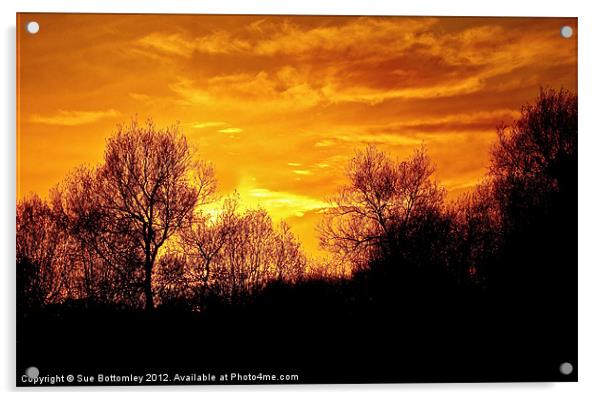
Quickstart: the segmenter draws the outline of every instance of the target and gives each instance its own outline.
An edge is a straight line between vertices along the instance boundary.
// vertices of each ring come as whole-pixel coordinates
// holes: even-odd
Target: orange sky
[[[140,118],[152,117],[160,126],[178,121],[200,156],[215,163],[221,193],[227,194],[238,188],[245,205],[264,205],[276,220],[286,218],[311,254],[317,249],[314,227],[326,197],[344,182],[344,168],[353,151],[372,142],[400,159],[424,142],[437,167],[437,178],[453,197],[473,186],[486,173],[489,146],[495,138],[495,125],[514,120],[521,105],[535,98],[540,85],[577,91],[577,40],[560,37],[560,26],[569,25],[577,31],[577,19],[499,18],[313,17],[247,16],[24,14],[18,15],[18,198],[35,191],[42,196],[71,169],[82,163],[95,164],[101,161],[105,140],[118,124],[136,115]],[[41,29],[35,36],[25,32],[24,24],[31,20],[39,21]]]

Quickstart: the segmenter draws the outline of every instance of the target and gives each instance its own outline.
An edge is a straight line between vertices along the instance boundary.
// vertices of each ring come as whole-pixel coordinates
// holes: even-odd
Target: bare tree
[[[511,125],[503,125],[498,128],[498,142],[493,146],[490,175],[493,179],[495,194],[505,214],[514,213],[513,218],[520,222],[523,213],[528,213],[529,206],[536,205],[548,197],[548,194],[553,192],[576,193],[576,187],[567,187],[571,185],[576,186],[577,178],[577,96],[565,90],[542,90],[534,103],[524,106],[521,111],[521,117]]]
[[[348,263],[338,258],[329,257],[319,258],[315,257],[306,259],[306,266],[303,275],[303,279],[307,280],[338,281],[351,277],[353,272],[352,268],[353,266]]]
[[[492,183],[487,181],[478,186],[472,191],[463,195],[451,204],[449,210],[452,219],[450,241],[451,248],[448,256],[452,269],[460,280],[484,283],[488,271],[483,271],[499,250],[501,235],[499,208],[494,196]]]
[[[301,245],[294,235],[290,227],[285,221],[281,221],[277,228],[274,231],[273,257],[276,273],[276,279],[281,281],[293,283],[299,280],[304,276],[307,263],[307,261],[301,249]]]
[[[25,306],[37,307],[54,302],[63,297],[67,282],[66,271],[63,265],[55,261],[65,256],[66,237],[56,222],[50,207],[41,199],[36,194],[18,202],[16,217],[16,248],[18,289],[20,300],[20,305]]]
[[[162,306],[177,306],[194,309],[197,305],[199,286],[195,281],[193,274],[191,262],[178,246],[169,246],[159,259],[155,276],[157,282],[156,289],[156,295],[160,300]]]
[[[224,199],[221,210],[215,214],[200,210],[182,230],[179,238],[180,248],[188,263],[188,269],[186,273],[198,289],[200,299],[204,298],[207,289],[210,283],[214,278],[216,264],[220,262],[223,250],[234,233],[237,227],[237,219],[236,212],[238,205],[238,196],[236,195]]]
[[[238,215],[231,221],[233,229],[224,246],[221,259],[217,267],[213,287],[221,296],[231,301],[237,301],[247,294],[251,293],[256,289],[263,287],[270,279],[273,272],[271,265],[271,258],[272,222],[268,214],[263,210],[247,210]]]
[[[228,301],[236,302],[261,289],[273,281],[295,282],[300,280],[304,275],[307,262],[299,242],[286,223],[282,222],[275,228],[268,213],[262,209],[239,210],[239,198],[236,193],[232,196],[225,198],[220,210],[199,210],[190,222],[179,234],[176,242],[178,247],[161,259],[161,276],[162,286],[174,287],[173,282],[180,282],[179,286],[189,295],[195,296],[197,301],[203,302],[207,295],[214,295]]]
[[[402,232],[408,229],[415,218],[421,215],[440,208],[443,203],[444,191],[431,180],[434,168],[429,159],[424,148],[420,148],[408,160],[397,163],[373,146],[369,146],[364,151],[356,153],[350,162],[347,173],[349,184],[341,188],[336,196],[331,199],[331,207],[326,210],[325,218],[318,228],[322,247],[340,256],[348,259],[357,266],[364,264],[378,252],[391,253]]]
[[[142,286],[138,284],[143,278],[143,274],[139,267],[142,253],[132,233],[133,225],[131,221],[118,225],[114,224],[113,217],[105,203],[99,185],[98,170],[86,167],[79,167],[67,176],[64,181],[51,190],[51,205],[62,231],[68,234],[71,252],[69,257],[60,262],[69,267],[69,285],[70,297],[90,300],[99,303],[107,303],[120,302],[138,306],[142,295],[141,290]]]
[[[180,229],[191,215],[198,201],[202,201],[215,190],[215,180],[213,170],[208,165],[195,163],[190,153],[186,139],[177,127],[157,128],[150,119],[145,125],[140,125],[135,121],[119,127],[115,135],[107,140],[103,166],[99,170],[99,187],[103,204],[110,215],[114,226],[127,226],[129,231],[143,253],[145,306],[148,311],[154,308],[152,281],[153,268],[160,249],[173,234]],[[193,177],[193,170],[198,173]]]
[[[503,235],[498,264],[491,268],[489,280],[492,286],[511,287],[523,296],[530,297],[535,285],[554,290],[572,279],[576,286],[575,267],[578,199],[578,103],[576,95],[566,90],[541,89],[535,102],[522,107],[521,116],[510,125],[503,125],[498,128],[499,140],[493,147],[489,174],[501,221],[500,228]]]

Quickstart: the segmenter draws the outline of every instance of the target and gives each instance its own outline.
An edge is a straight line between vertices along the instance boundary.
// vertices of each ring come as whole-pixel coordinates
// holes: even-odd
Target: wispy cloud
[[[186,35],[180,32],[155,32],[144,36],[135,41],[138,46],[169,55],[192,57],[195,53],[208,54],[233,54],[250,53],[262,56],[271,56],[285,54],[305,55],[318,51],[338,52],[361,49],[375,53],[381,52],[383,48],[406,48],[412,46],[417,40],[424,41],[433,39],[425,35],[417,36],[424,33],[437,22],[437,18],[404,18],[403,23],[392,19],[355,18],[342,25],[307,28],[298,25],[288,19],[276,21],[261,20],[253,22],[236,34],[224,29],[196,36]]]
[[[306,74],[289,65],[272,72],[260,71],[256,73],[229,74],[215,76],[209,79],[193,80],[182,77],[168,86],[176,95],[180,104],[190,106],[226,107],[247,112],[266,112],[300,110],[310,108],[324,102],[324,96],[317,80],[315,85],[309,83],[310,77]],[[249,107],[250,103],[261,104],[261,107]]]
[[[226,128],[218,130],[218,132],[223,133],[239,133],[243,131],[243,129],[239,128]]]
[[[191,127],[197,129],[202,129],[215,127],[219,127],[229,125],[225,122],[215,121],[210,121],[208,122],[199,122],[193,123],[192,122]]]
[[[440,29],[445,22],[437,18],[361,18],[346,19],[344,23],[305,26],[297,21],[285,18],[271,21],[263,19],[251,22],[237,30],[217,30],[196,36],[187,36],[182,33],[154,33],[139,39],[138,45],[172,56],[192,57],[196,54],[219,54],[224,56],[248,58],[255,72],[224,72],[200,81],[174,85],[172,89],[180,93],[185,100],[192,103],[209,103],[229,97],[232,103],[256,100],[288,103],[288,107],[310,107],[321,104],[360,103],[374,105],[390,100],[426,99],[455,97],[472,94],[485,90],[506,90],[520,88],[525,81],[513,79],[500,81],[501,76],[545,60],[548,67],[570,64],[575,56],[572,46],[558,46],[558,33],[539,30],[526,24],[519,35],[511,35],[508,29],[497,24],[469,24],[463,29]],[[272,67],[265,69],[265,59],[271,59]]]
[[[336,145],[336,141],[332,139],[324,139],[317,141],[315,144],[316,147],[329,147],[334,145],[335,143]]]
[[[228,31],[223,30],[199,37],[187,37],[178,33],[164,34],[156,32],[140,38],[137,43],[140,47],[152,49],[156,51],[170,55],[189,57],[195,53],[216,54],[237,53],[250,50],[251,45],[247,40],[235,38]]]
[[[74,126],[88,124],[99,121],[104,118],[119,116],[119,112],[113,109],[109,109],[102,111],[84,111],[62,110],[58,110],[55,114],[47,115],[34,114],[30,117],[30,121],[33,123],[53,125]]]
[[[249,206],[254,207],[258,205],[269,208],[274,211],[277,216],[285,218],[294,215],[299,216],[306,212],[313,210],[318,210],[329,207],[329,204],[321,200],[307,196],[286,192],[274,191],[263,188],[249,188],[248,190],[242,189],[241,193],[243,197],[248,199]]]

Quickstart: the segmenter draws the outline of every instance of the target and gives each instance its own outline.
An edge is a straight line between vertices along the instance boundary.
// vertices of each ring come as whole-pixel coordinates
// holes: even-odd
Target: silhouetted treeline
[[[433,178],[435,168],[423,146],[407,159],[400,161],[372,146],[356,153],[347,167],[347,184],[334,195],[318,229],[321,245],[333,255],[327,263],[308,259],[286,223],[274,224],[266,210],[241,210],[236,193],[218,201],[215,194],[217,182],[211,165],[194,159],[182,134],[176,128],[158,129],[152,124],[123,126],[108,140],[104,163],[95,168],[79,168],[52,191],[47,203],[36,196],[20,201],[17,208],[17,243],[18,303],[22,313],[45,309],[52,315],[98,316],[104,326],[128,309],[159,309],[150,320],[136,317],[128,329],[146,331],[149,323],[171,348],[158,358],[171,359],[170,351],[182,351],[191,366],[199,356],[208,364],[263,356],[267,365],[290,365],[314,368],[315,378],[328,371],[333,381],[388,381],[433,379],[438,380],[549,380],[563,361],[576,362],[577,216],[577,97],[568,91],[542,90],[533,103],[523,107],[518,121],[497,127],[498,139],[492,147],[489,173],[474,190],[449,203],[445,191]],[[181,343],[177,334],[162,324],[168,320],[219,348],[192,349]],[[414,364],[390,370],[375,366],[382,354]],[[317,367],[311,357],[322,352],[330,355]],[[359,364],[371,365],[369,374],[352,369]],[[460,358],[464,370],[451,372]],[[109,349],[125,347],[116,339]]]
[[[120,126],[115,135],[108,139],[103,163],[93,168],[79,167],[51,191],[49,201],[45,202],[35,195],[19,202],[17,209],[17,266],[19,273],[19,305],[28,308],[39,308],[45,305],[73,300],[104,304],[117,304],[132,308],[154,309],[157,300],[163,305],[176,302],[197,309],[202,306],[206,295],[216,295],[233,302],[252,293],[274,279],[290,282],[299,279],[305,271],[306,261],[299,243],[285,222],[275,226],[265,209],[240,210],[237,193],[224,199],[220,208],[207,208],[208,203],[217,203],[215,174],[210,163],[194,159],[185,138],[175,126],[160,130],[150,120],[143,126],[134,121],[130,125]]]

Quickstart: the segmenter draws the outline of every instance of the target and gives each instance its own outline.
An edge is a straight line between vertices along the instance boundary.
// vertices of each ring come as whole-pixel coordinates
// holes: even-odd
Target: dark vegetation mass
[[[445,201],[445,190],[432,179],[435,169],[424,147],[402,162],[372,146],[356,153],[347,166],[347,184],[334,195],[318,229],[321,245],[333,255],[328,264],[309,259],[286,223],[275,224],[264,209],[241,210],[236,194],[217,200],[217,184],[211,164],[197,160],[177,127],[159,129],[151,123],[123,125],[107,142],[103,164],[93,168],[81,167],[72,173],[43,200],[34,195],[17,203],[18,363],[57,369],[127,369],[235,370],[297,372],[305,382],[533,380],[563,379],[556,375],[561,362],[576,363],[577,273],[577,97],[568,91],[542,90],[535,102],[522,108],[521,117],[512,124],[499,126],[488,173],[477,188],[453,202]]]

